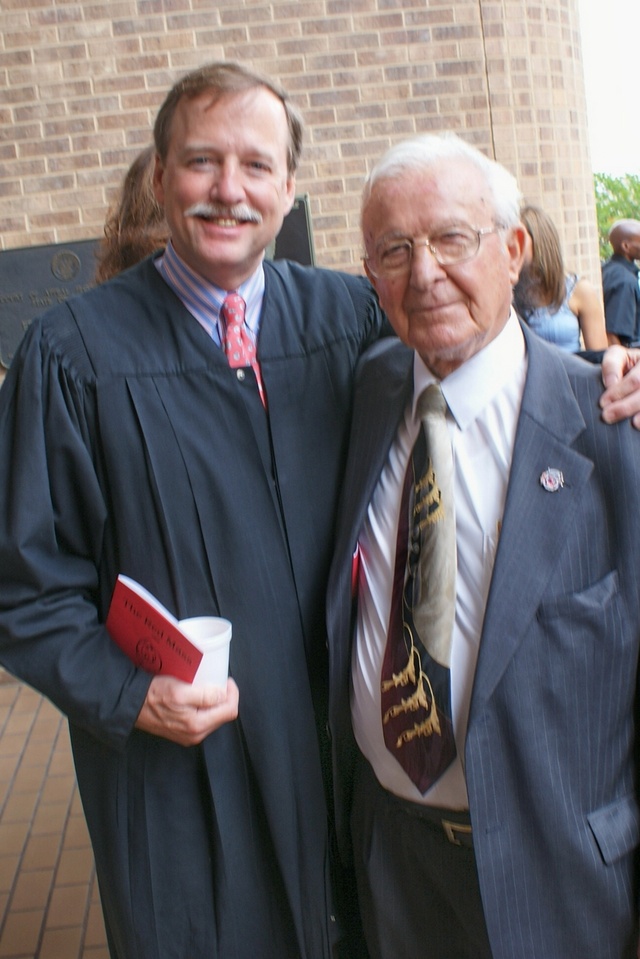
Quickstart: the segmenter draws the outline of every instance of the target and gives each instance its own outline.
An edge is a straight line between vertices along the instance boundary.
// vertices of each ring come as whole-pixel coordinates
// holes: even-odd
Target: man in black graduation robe
[[[113,955],[134,957],[314,957],[330,956],[331,914],[326,816],[314,706],[321,717],[324,682],[323,601],[332,544],[332,522],[345,453],[353,369],[360,353],[380,331],[380,313],[365,280],[279,262],[267,265],[260,350],[261,370],[270,405],[267,419],[250,376],[240,383],[221,352],[165,284],[150,260],[120,278],[56,309],[30,328],[0,394],[0,532],[2,663],[44,693],[69,716],[77,774],[94,847]],[[103,626],[116,576],[123,571],[141,582],[180,618],[215,613],[233,621],[229,669],[240,690],[239,716],[190,749],[133,729],[150,677],[133,667],[107,635]]]
[[[51,310],[28,330],[0,394],[0,663],[50,698],[69,718],[77,776],[94,850],[111,954],[125,959],[330,959],[341,935],[332,888],[326,790],[323,774],[326,681],[324,607],[334,514],[345,456],[354,370],[359,356],[380,333],[384,318],[365,278],[263,261],[264,245],[276,234],[294,197],[295,141],[283,98],[242,69],[213,66],[204,82],[194,73],[197,92],[177,85],[171,122],[156,123],[157,191],[165,206],[175,251],[203,282],[228,290],[265,269],[257,352],[268,405],[262,408],[252,368],[231,370],[224,353],[149,259],[108,283]],[[104,624],[117,574],[134,577],[177,616],[222,615],[233,625],[228,690],[192,687],[136,669],[106,633]],[[217,204],[215,215],[192,214],[193,197]]]

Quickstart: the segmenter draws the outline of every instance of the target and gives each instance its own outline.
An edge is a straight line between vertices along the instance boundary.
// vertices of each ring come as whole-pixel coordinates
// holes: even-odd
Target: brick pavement
[[[0,669],[0,959],[109,959],[97,888],[93,858],[74,774],[67,724],[55,707],[41,696]]]

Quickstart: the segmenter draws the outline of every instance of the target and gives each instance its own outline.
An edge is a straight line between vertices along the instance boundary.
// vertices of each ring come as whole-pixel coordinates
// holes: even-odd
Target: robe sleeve
[[[46,327],[36,321],[27,332],[0,393],[0,664],[48,697],[72,721],[111,746],[123,747],[142,705],[151,677],[135,668],[111,640],[103,625],[105,597],[98,570],[108,512],[95,467],[91,425],[92,393],[91,376],[72,375],[73,364],[60,362],[61,351],[51,347]]]

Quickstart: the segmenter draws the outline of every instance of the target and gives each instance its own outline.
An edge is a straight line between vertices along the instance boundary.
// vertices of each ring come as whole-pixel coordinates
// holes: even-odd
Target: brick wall
[[[453,128],[514,171],[529,201],[542,203],[559,225],[569,266],[600,282],[576,0],[248,0],[0,0],[0,249],[100,236],[109,202],[129,162],[150,137],[150,126],[165,92],[178,75],[211,59],[239,59],[281,80],[304,112],[308,130],[297,192],[309,192],[317,262],[354,271],[359,269],[359,194],[364,174],[383,149],[398,139],[418,132]]]

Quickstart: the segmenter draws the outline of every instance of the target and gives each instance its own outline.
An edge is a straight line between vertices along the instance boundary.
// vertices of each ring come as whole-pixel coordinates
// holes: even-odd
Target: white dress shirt
[[[451,657],[452,709],[458,756],[452,765],[423,796],[385,745],[381,721],[380,682],[389,620],[400,503],[405,472],[420,424],[415,415],[416,399],[435,378],[417,355],[414,359],[414,395],[396,435],[373,496],[359,538],[358,622],[352,662],[352,717],[356,740],[384,788],[408,800],[451,809],[468,809],[463,757],[470,702],[485,608],[497,548],[518,419],[526,375],[525,340],[514,312],[503,329],[487,346],[442,381],[441,387],[449,408],[448,419],[453,452],[457,555],[456,605]]]

